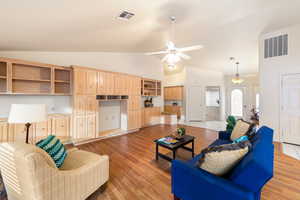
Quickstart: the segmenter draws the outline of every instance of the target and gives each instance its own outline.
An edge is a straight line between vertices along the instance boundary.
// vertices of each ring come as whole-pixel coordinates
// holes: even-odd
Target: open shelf
[[[51,83],[49,82],[45,82],[21,80],[13,80],[12,83],[12,91],[13,93],[26,94],[44,94],[51,93]]]
[[[51,68],[49,67],[43,67],[27,65],[13,63],[12,68],[12,77],[15,79],[22,80],[22,81],[26,80],[33,81],[49,81],[50,83],[51,77]]]
[[[64,67],[41,63],[27,61],[15,59],[5,58],[1,58],[0,65],[0,94],[21,95],[72,95],[72,68]]]
[[[47,80],[37,79],[28,79],[22,78],[14,77],[11,79],[19,81],[25,81],[40,82],[51,82],[51,80]]]
[[[148,79],[142,79],[142,88],[141,92],[142,96],[160,96],[161,94],[161,81]]]
[[[70,85],[69,83],[60,82],[56,82],[54,86],[54,93],[57,94],[71,94],[71,90]]]
[[[6,93],[7,91],[7,64],[4,62],[0,62],[0,93]]]
[[[71,71],[66,69],[56,68],[54,70],[54,93],[59,95],[60,94],[62,95],[67,94],[65,95],[71,94]]]

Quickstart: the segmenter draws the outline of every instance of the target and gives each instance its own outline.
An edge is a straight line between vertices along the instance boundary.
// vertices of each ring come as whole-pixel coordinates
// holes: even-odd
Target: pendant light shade
[[[236,73],[234,78],[232,78],[232,83],[235,84],[240,84],[244,82],[244,80],[240,78],[239,70],[238,66],[239,68],[239,62],[237,62],[236,65]]]

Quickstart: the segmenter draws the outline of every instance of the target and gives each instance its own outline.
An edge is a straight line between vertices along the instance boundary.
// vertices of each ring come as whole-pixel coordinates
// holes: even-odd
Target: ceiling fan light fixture
[[[174,53],[170,53],[169,55],[168,53],[167,63],[173,65],[171,64],[175,64],[181,60],[179,56],[175,53],[174,55]]]

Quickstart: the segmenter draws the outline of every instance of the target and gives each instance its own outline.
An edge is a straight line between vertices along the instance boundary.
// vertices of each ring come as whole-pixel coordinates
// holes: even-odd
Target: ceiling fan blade
[[[171,50],[175,49],[175,45],[172,41],[168,41],[167,44],[167,48]]]
[[[184,59],[188,59],[186,60],[191,59],[191,57],[183,53],[178,53],[178,55]]]
[[[178,48],[178,52],[179,51],[183,52],[190,51],[198,50],[204,47],[201,45],[196,45],[194,46],[186,47],[182,48]]]
[[[157,52],[153,52],[145,53],[145,55],[156,55],[169,53],[166,51],[159,51]]]

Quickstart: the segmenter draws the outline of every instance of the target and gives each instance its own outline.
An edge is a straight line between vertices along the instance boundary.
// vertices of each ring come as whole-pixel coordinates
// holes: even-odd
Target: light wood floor
[[[169,134],[176,128],[169,126],[155,126],[142,129],[138,132],[122,136],[99,141],[92,143],[79,146],[78,148],[100,154],[107,154],[110,158],[110,179],[104,192],[96,191],[88,200],[172,200],[171,189],[170,165],[167,161],[161,160],[157,162],[154,160],[155,148],[153,140]],[[275,155],[275,177],[263,188],[262,197],[263,200],[300,200],[300,162],[292,158],[282,154],[279,144],[276,144]],[[204,129],[191,127],[187,127],[187,133],[196,136],[195,147],[197,154],[218,137],[216,132]],[[188,159],[191,156],[189,152],[180,151],[179,156],[184,159]],[[169,151],[161,151],[167,153]]]

